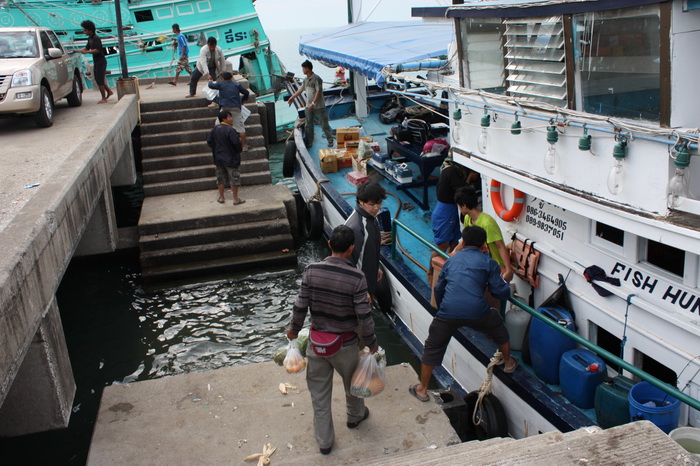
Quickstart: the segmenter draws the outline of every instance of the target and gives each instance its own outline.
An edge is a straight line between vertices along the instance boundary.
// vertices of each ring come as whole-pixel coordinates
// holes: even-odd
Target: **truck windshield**
[[[35,34],[28,32],[0,32],[0,58],[33,58],[38,57],[38,50]]]

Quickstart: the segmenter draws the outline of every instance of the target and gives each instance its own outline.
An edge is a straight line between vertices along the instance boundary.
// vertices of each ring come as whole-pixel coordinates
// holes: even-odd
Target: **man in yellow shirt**
[[[494,218],[478,209],[478,197],[473,187],[468,186],[458,189],[455,195],[455,203],[457,204],[461,214],[465,216],[464,223],[464,228],[474,225],[479,226],[485,230],[487,235],[486,241],[489,254],[499,265],[501,269],[502,276],[506,282],[511,282],[513,275],[513,270],[510,260],[510,254],[504,243],[502,234],[500,228]],[[462,242],[455,249],[455,253],[463,248]]]

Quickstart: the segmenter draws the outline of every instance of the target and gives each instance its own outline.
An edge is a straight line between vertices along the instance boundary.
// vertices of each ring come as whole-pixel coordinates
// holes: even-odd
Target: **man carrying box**
[[[313,65],[308,59],[301,64],[303,73],[306,77],[303,82],[301,87],[289,98],[288,103],[290,106],[296,98],[305,90],[307,103],[306,104],[305,112],[306,126],[305,124],[307,143],[309,148],[313,143],[315,118],[318,118],[328,143],[328,147],[333,147],[333,134],[329,124],[323,97],[323,83],[321,78],[313,72]]]

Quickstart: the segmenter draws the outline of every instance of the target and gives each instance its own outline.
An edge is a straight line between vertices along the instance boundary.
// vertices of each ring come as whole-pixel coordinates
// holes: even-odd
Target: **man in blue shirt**
[[[471,226],[464,229],[462,233],[464,248],[446,261],[435,289],[435,298],[438,305],[438,311],[431,324],[424,348],[421,367],[420,383],[409,387],[410,393],[421,401],[429,401],[427,389],[434,367],[441,364],[450,340],[460,327],[467,326],[484,332],[494,340],[503,356],[504,372],[511,373],[517,368],[517,360],[510,356],[509,334],[498,311],[490,306],[484,295],[486,288],[498,299],[507,299],[510,294],[509,286],[501,276],[501,270],[497,263],[484,251],[486,246],[486,231],[478,226]]]
[[[218,103],[220,107],[220,111],[226,111],[230,112],[233,118],[233,127],[239,134],[241,140],[243,152],[248,150],[244,122],[241,111],[242,103],[249,98],[249,91],[236,81],[233,80],[233,75],[230,71],[222,74],[223,82],[209,81],[208,86],[210,88],[219,90]]]
[[[192,72],[189,60],[189,48],[186,36],[181,32],[178,23],[172,25],[172,30],[177,39],[178,61],[176,67],[176,73],[174,79],[169,84],[176,86],[180,73],[185,69],[191,76]]]

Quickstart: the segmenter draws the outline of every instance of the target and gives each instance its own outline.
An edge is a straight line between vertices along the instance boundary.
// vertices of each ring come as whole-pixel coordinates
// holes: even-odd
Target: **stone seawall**
[[[117,242],[111,196],[111,179],[116,168],[119,177],[129,178],[133,161],[131,134],[138,121],[138,106],[135,96],[126,96],[115,105],[106,118],[100,120],[88,119],[85,123],[85,133],[65,136],[83,139],[70,155],[63,160],[39,190],[0,233],[0,353],[0,435],[9,436],[60,427],[68,422],[75,387],[62,331],[57,338],[47,338],[40,329],[43,325],[51,329],[60,318],[53,298],[68,264],[78,248],[92,253],[113,250]],[[20,401],[41,395],[53,400],[51,411],[38,415],[29,423],[23,422],[21,431],[15,430],[13,419],[22,415]],[[25,358],[33,364],[44,364],[49,380],[37,380],[37,371],[23,368]],[[45,145],[60,144],[60,140],[46,140]]]

